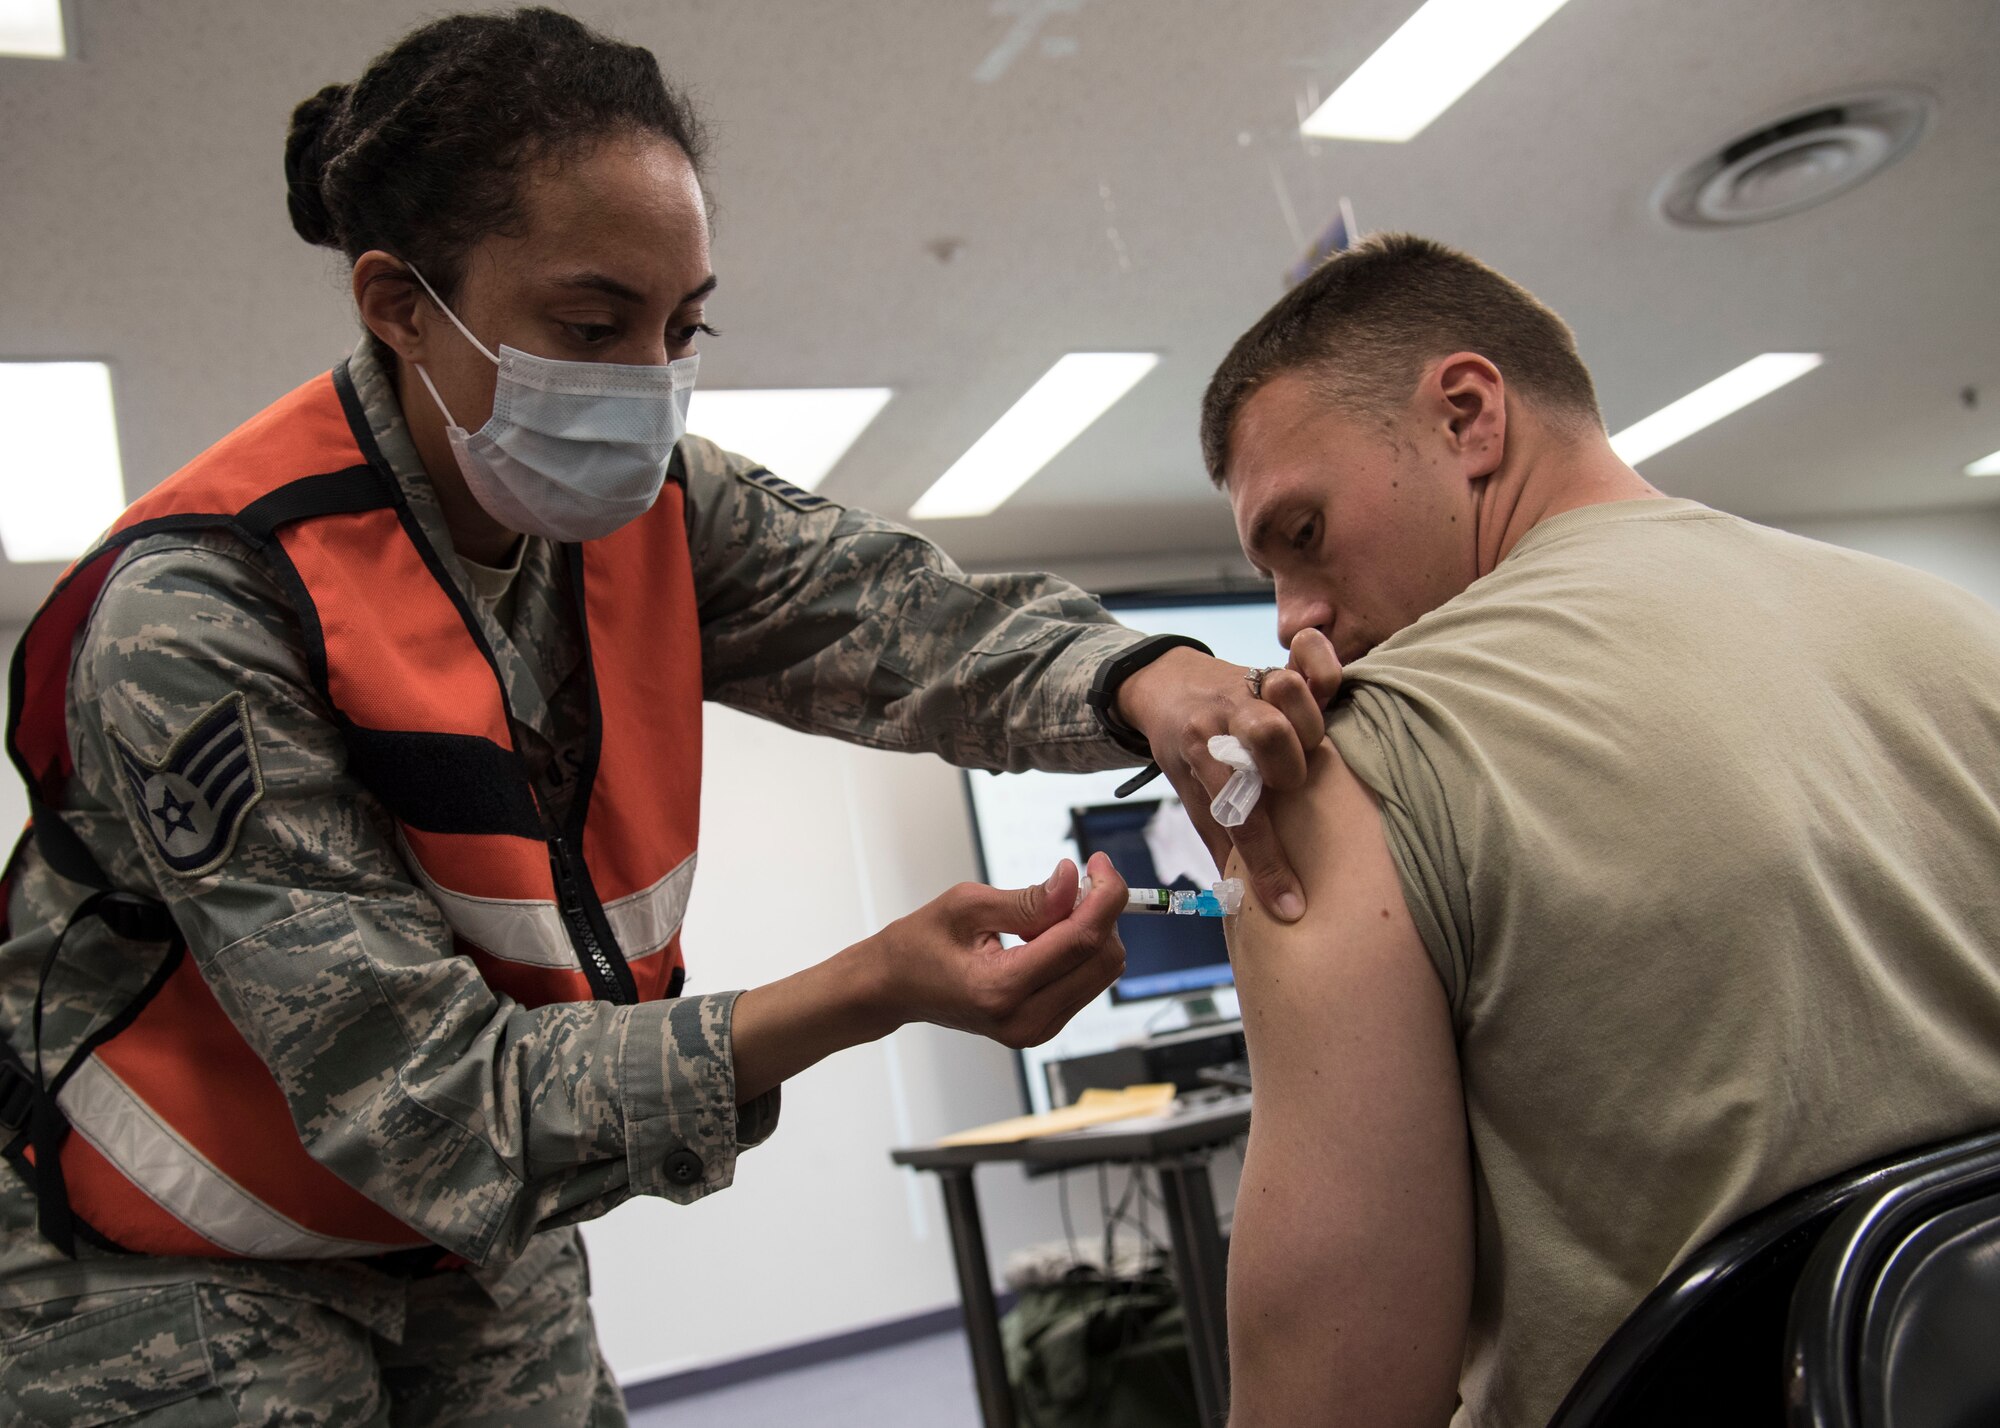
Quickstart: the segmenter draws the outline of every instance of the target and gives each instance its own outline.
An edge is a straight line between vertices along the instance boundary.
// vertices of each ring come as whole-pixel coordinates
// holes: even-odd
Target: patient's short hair
[[[1329,258],[1271,308],[1235,345],[1212,377],[1202,405],[1201,442],[1211,480],[1222,485],[1233,425],[1242,406],[1268,379],[1296,371],[1322,388],[1329,400],[1372,414],[1392,414],[1407,405],[1425,363],[1456,351],[1476,351],[1495,364],[1511,388],[1578,427],[1602,425],[1593,382],[1578,353],[1573,333],[1558,315],[1517,284],[1468,255],[1432,240],[1408,234],[1376,234]]]

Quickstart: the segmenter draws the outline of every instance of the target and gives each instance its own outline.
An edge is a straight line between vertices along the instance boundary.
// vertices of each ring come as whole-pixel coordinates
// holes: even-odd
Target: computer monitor
[[[1022,887],[1041,882],[1063,856],[1080,861],[1102,848],[1134,885],[1201,886],[1218,876],[1164,778],[1123,801],[1113,793],[1131,774],[1127,769],[1084,775],[967,773],[966,787],[984,879],[999,887]],[[1051,1109],[1047,1063],[1114,1049],[1154,1031],[1174,1030],[1185,1021],[1169,1000],[1182,992],[1213,991],[1220,1014],[1233,1018],[1237,1009],[1220,925],[1207,919],[1138,916],[1120,919],[1128,972],[1118,985],[1083,1010],[1050,1043],[1020,1053],[1025,1100],[1036,1112]],[[1236,596],[1108,599],[1121,622],[1146,633],[1182,633],[1201,640],[1222,657],[1247,666],[1282,665],[1287,657],[1277,638],[1275,604],[1262,591]]]

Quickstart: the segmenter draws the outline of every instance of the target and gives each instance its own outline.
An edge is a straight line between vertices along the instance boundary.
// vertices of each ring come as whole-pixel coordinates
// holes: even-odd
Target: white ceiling
[[[656,52],[696,94],[712,125],[719,339],[704,344],[704,386],[892,386],[897,394],[822,489],[897,516],[1057,357],[1069,349],[1160,350],[1163,365],[994,516],[928,527],[960,559],[983,565],[1172,551],[1212,554],[1233,547],[1226,511],[1205,483],[1194,438],[1197,399],[1214,362],[1272,299],[1297,251],[1279,190],[1311,233],[1350,195],[1364,227],[1411,228],[1466,247],[1536,290],[1574,324],[1615,430],[1762,350],[1823,350],[1825,368],[1646,465],[1661,487],[1764,518],[1964,505],[2000,497],[1959,470],[2000,445],[2000,178],[2000,7],[1988,0],[1575,0],[1410,145],[1303,144],[1296,122],[1410,13],[1414,0],[592,0],[570,10]],[[337,259],[296,239],[285,218],[280,157],[289,109],[322,83],[355,78],[370,56],[441,5],[368,0],[69,0],[73,60],[0,60],[0,358],[105,358],[113,364],[128,488],[145,489],[256,409],[342,355],[355,332]],[[1935,130],[1902,164],[1831,205],[1750,229],[1690,234],[1654,217],[1648,196],[1666,172],[1801,101],[1874,82],[1918,85],[1940,102]],[[22,617],[47,588],[52,566],[0,567],[0,619]]]

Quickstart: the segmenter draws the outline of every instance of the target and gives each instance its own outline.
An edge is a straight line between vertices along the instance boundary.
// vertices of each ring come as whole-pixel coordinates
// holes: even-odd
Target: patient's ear
[[[1465,480],[1489,477],[1500,465],[1504,455],[1507,431],[1506,387],[1501,373],[1486,357],[1465,351],[1446,358],[1438,364],[1426,385],[1426,395],[1432,398],[1447,452]]]

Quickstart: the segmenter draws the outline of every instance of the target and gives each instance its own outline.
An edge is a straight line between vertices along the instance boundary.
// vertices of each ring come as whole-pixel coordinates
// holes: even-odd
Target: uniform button
[[[673,1184],[680,1186],[690,1186],[702,1180],[705,1173],[705,1167],[700,1157],[690,1150],[680,1149],[667,1156],[665,1167],[667,1179]]]

